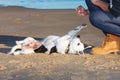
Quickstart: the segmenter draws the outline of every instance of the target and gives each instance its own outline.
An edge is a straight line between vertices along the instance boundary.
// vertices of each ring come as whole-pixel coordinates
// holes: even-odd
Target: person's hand
[[[95,5],[96,5],[102,0],[91,0],[91,2]]]
[[[87,9],[86,11],[85,8],[82,6],[78,6],[76,9],[76,11],[79,17],[80,16],[85,16],[89,14]]]
[[[101,8],[101,9],[105,11],[109,11],[108,7],[109,5],[110,4],[101,0],[91,0],[92,3],[97,6]]]

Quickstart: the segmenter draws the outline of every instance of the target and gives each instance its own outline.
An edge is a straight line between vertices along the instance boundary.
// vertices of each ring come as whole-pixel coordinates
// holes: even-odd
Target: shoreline
[[[33,8],[29,8],[22,6],[0,6],[0,8],[14,8],[12,9],[17,8],[21,9],[19,8],[23,9],[21,8],[25,9],[38,10],[76,10],[74,9],[39,9]]]

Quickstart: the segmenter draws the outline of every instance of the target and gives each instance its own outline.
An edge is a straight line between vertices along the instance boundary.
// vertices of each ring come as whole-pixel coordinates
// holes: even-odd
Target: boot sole
[[[113,51],[106,52],[102,53],[104,52],[100,53],[91,53],[94,54],[104,54],[102,55],[106,54],[109,54],[114,53],[112,54],[117,54],[120,50],[111,50]]]

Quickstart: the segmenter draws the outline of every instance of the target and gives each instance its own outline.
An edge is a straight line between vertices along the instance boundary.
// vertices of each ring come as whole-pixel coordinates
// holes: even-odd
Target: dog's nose
[[[87,24],[82,24],[82,26],[87,26]]]

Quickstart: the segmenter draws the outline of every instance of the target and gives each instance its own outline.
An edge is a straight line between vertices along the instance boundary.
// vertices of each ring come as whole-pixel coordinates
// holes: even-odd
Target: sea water
[[[85,0],[0,0],[0,6],[20,6],[28,8],[41,9],[76,9],[77,6],[81,5],[85,7],[86,9],[87,7],[85,3]]]

